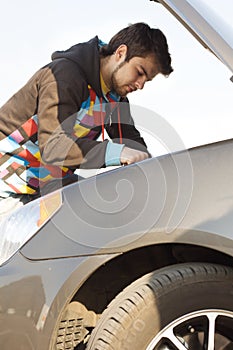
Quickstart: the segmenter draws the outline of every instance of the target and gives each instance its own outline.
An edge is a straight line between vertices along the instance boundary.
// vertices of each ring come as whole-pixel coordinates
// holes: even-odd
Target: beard
[[[125,61],[121,63],[116,67],[111,76],[111,90],[115,91],[118,95],[122,97],[126,96],[127,93],[125,88],[123,87],[125,86],[119,86],[116,76],[116,75],[120,68],[122,68],[126,63]]]

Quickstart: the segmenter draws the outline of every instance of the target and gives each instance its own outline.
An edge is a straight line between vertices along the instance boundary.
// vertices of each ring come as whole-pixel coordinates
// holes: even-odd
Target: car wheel
[[[125,349],[144,350],[199,350],[203,349],[210,350],[229,350],[233,348],[233,268],[211,264],[191,263],[170,266],[145,275],[130,285],[113,300],[104,312],[92,333],[87,346],[87,350],[121,350]]]

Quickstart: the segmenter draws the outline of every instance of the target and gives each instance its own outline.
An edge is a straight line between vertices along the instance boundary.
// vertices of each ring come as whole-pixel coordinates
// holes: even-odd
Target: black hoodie
[[[0,151],[2,156],[0,160],[0,166],[4,171],[4,164],[8,174],[2,177],[0,184],[2,189],[17,193],[34,193],[40,184],[55,177],[66,177],[79,167],[88,168],[98,168],[106,165],[106,149],[110,140],[96,141],[101,131],[101,125],[95,124],[91,139],[84,134],[80,134],[80,129],[75,135],[74,131],[79,114],[86,102],[90,100],[90,94],[95,95],[96,101],[104,101],[100,83],[100,71],[99,40],[97,36],[87,42],[75,45],[65,51],[58,51],[53,53],[51,62],[36,72],[23,88],[18,91],[0,110]],[[105,108],[105,128],[113,142],[119,142],[119,122],[117,110],[120,109],[121,129],[124,144],[141,150],[146,151],[146,145],[134,125],[129,108],[128,99],[123,99],[121,104],[114,104],[114,108]],[[8,177],[15,174],[19,177],[13,186]],[[110,124],[109,120],[109,112],[113,113]],[[17,164],[12,167],[12,163]],[[27,175],[23,174],[27,170]]]

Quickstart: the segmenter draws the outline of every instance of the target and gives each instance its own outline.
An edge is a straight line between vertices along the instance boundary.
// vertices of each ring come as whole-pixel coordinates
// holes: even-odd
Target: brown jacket
[[[59,51],[53,54],[51,62],[39,70],[0,110],[0,162],[1,190],[17,193],[35,193],[40,185],[54,178],[69,177],[73,171],[81,166],[85,168],[98,168],[106,165],[106,149],[112,147],[109,140],[97,141],[102,129],[101,123],[104,117],[104,126],[113,142],[119,143],[119,127],[117,119],[117,108],[120,108],[121,124],[123,144],[146,151],[146,144],[135,127],[130,111],[127,99],[123,100],[119,104],[117,99],[106,100],[102,93],[100,82],[99,40],[96,36],[89,42],[78,44],[65,51]]]

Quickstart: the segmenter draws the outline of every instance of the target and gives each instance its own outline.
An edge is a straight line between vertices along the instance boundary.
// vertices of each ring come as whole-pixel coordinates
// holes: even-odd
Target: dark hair
[[[116,34],[112,37],[108,44],[101,48],[100,53],[102,57],[106,57],[113,54],[118,47],[124,43],[127,47],[127,52],[126,61],[128,61],[135,56],[140,57],[145,57],[149,54],[154,54],[161,73],[164,75],[168,75],[174,70],[171,66],[171,59],[166,38],[162,31],[158,29],[150,28],[148,24],[142,23],[135,23],[121,30]]]

